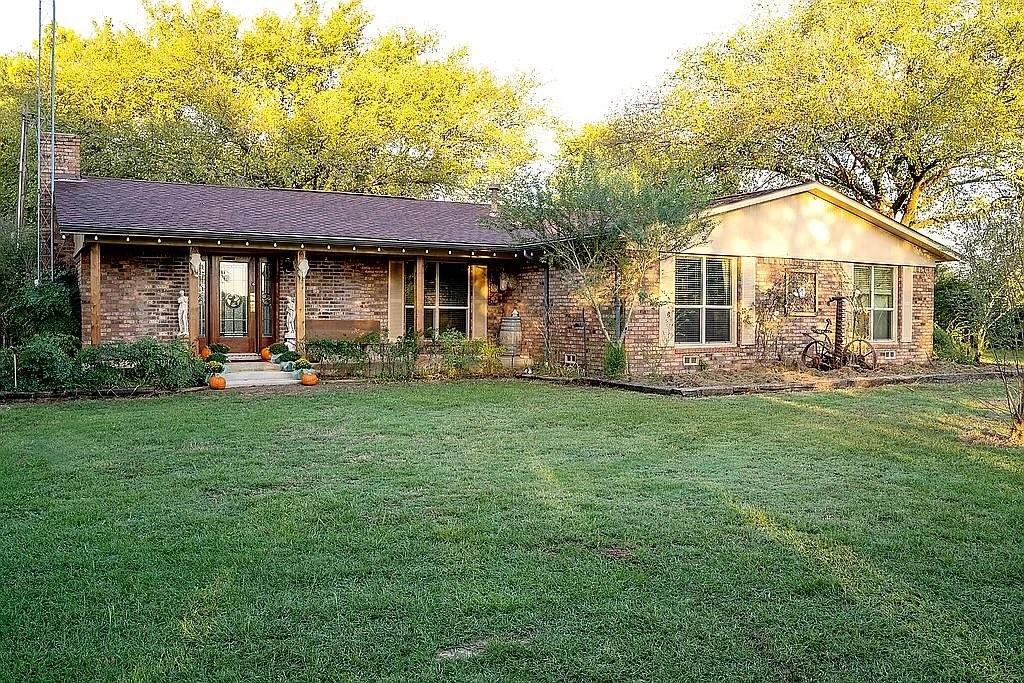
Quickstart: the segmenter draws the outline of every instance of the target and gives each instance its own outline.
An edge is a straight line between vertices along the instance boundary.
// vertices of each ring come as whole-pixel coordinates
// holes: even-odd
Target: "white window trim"
[[[864,307],[867,312],[868,324],[868,340],[872,342],[889,343],[896,342],[897,311],[898,307],[897,296],[898,285],[897,280],[897,268],[893,266],[857,263],[854,267],[870,267],[870,290],[867,294],[868,305]],[[891,307],[875,307],[874,302],[875,280],[875,272],[876,268],[886,268],[892,272],[892,291],[891,295],[892,301]],[[891,322],[890,326],[891,336],[886,338],[876,338],[874,332],[874,313],[876,311],[888,311],[891,315]]]
[[[687,254],[675,256],[672,262],[673,272],[672,315],[672,331],[673,347],[683,349],[691,349],[733,347],[738,346],[736,317],[737,291],[737,266],[736,259],[728,256]],[[675,300],[676,293],[674,288],[676,263],[679,259],[702,260],[702,301],[707,301],[706,292],[707,279],[706,260],[711,259],[719,259],[729,262],[730,274],[730,290],[732,305],[728,306],[712,305],[676,305]],[[715,341],[683,342],[675,341],[675,313],[680,308],[723,310],[730,310],[729,323],[729,341]],[[703,341],[705,337],[705,315],[700,314],[700,336]]]

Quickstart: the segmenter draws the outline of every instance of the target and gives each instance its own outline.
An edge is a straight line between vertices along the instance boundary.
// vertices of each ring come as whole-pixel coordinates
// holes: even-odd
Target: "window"
[[[894,291],[894,268],[886,266],[854,265],[854,304],[856,311],[855,334],[861,334],[874,341],[890,341],[894,339],[894,312],[895,308]]]
[[[276,322],[274,318],[273,283],[273,270],[271,262],[263,257],[260,261],[261,303],[261,333],[263,337],[274,337],[274,327]]]
[[[424,300],[423,315],[425,331],[428,335],[453,330],[469,335],[469,268],[468,264],[427,261],[424,265]],[[416,265],[414,261],[406,261],[404,267],[405,322],[406,334],[410,333],[414,330]]]
[[[676,343],[727,343],[732,340],[733,318],[733,272],[731,260],[726,258],[700,257],[678,257],[675,263],[675,323],[674,338]]]
[[[207,293],[208,283],[206,258],[205,257],[200,260],[198,280],[198,332],[199,336],[205,338],[207,334]]]

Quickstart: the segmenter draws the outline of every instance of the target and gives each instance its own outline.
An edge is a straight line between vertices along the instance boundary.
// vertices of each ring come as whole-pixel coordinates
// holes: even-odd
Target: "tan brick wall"
[[[101,246],[101,286],[100,293],[101,341],[123,341],[145,336],[172,339],[177,337],[177,300],[181,291],[188,291],[188,254],[186,249],[167,248],[155,249],[124,248],[106,244]],[[90,290],[89,285],[90,251],[87,245],[80,255],[80,281],[82,312],[82,340],[91,339]]]
[[[688,371],[683,365],[683,356],[696,356],[710,367],[744,367],[757,363],[757,349],[753,344],[741,346],[736,343],[711,346],[681,347],[660,345],[660,312],[656,307],[637,309],[626,340],[631,373],[635,375],[671,375]],[[835,318],[835,306],[826,302],[831,296],[850,293],[852,287],[840,262],[773,259],[757,260],[756,287],[761,292],[782,281],[788,270],[814,271],[817,275],[817,313],[812,316],[789,316],[784,319],[780,333],[784,360],[795,360],[809,339],[805,334]],[[551,275],[550,342],[552,364],[562,365],[566,353],[574,353],[581,364],[586,357],[591,371],[599,370],[605,342],[592,313],[575,295],[565,274],[553,271]],[[874,342],[882,363],[925,362],[931,357],[932,343],[934,268],[918,267],[914,270],[913,341]],[[524,347],[537,363],[543,358],[543,266],[533,263],[519,267],[516,287],[496,298],[506,311],[517,307],[523,317]],[[735,339],[744,314],[740,303],[743,299],[741,278],[736,279]],[[901,330],[900,271],[897,267],[895,328]],[[585,347],[581,323],[584,310],[588,321]],[[896,358],[887,360],[881,357],[882,350],[895,350]],[[649,284],[655,292],[657,275],[652,272]]]
[[[333,319],[362,320],[378,320],[385,329],[388,322],[388,260],[384,258],[359,256],[341,256],[317,253],[308,255],[310,268],[306,281],[306,319],[325,320]],[[290,290],[282,286],[281,295],[294,293],[294,274],[289,280]]]

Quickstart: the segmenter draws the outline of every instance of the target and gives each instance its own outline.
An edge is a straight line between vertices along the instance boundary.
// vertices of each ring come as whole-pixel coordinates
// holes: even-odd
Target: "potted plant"
[[[211,389],[222,390],[226,388],[226,380],[223,375],[224,365],[220,362],[215,360],[206,362],[205,366],[207,374],[207,384]]]
[[[209,346],[211,353],[216,354],[222,354],[226,356],[230,351],[229,347],[224,344],[217,343]]]
[[[288,346],[282,342],[276,342],[268,347],[271,356],[270,360],[275,363],[279,362],[279,357],[283,354],[289,351]]]
[[[288,372],[293,372],[293,365],[295,361],[299,360],[300,356],[297,352],[291,351],[286,351],[278,356],[276,362],[280,365],[282,370]]]
[[[301,379],[304,374],[314,372],[312,364],[308,359],[303,357],[295,361],[293,365],[294,375],[296,379]]]

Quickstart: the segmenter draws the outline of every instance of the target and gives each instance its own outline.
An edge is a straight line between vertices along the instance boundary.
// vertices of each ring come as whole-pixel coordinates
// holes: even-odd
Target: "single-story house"
[[[407,332],[452,329],[497,342],[503,318],[518,316],[523,333],[519,355],[556,364],[599,366],[604,342],[590,312],[576,299],[565,274],[546,268],[536,248],[523,248],[484,222],[491,205],[336,192],[248,188],[87,177],[80,176],[79,140],[64,133],[56,137],[55,233],[57,255],[73,264],[81,277],[83,342],[92,343],[150,335],[167,339],[183,337],[199,344],[225,343],[236,354],[251,354],[277,340],[302,345],[305,340],[379,329],[394,338]],[[625,342],[632,372],[674,374],[694,365],[722,366],[752,363],[759,357],[756,303],[770,292],[787,291],[787,311],[777,338],[792,358],[807,341],[805,334],[835,315],[828,298],[861,290],[867,332],[883,362],[925,361],[932,353],[933,287],[937,263],[956,259],[947,247],[819,183],[805,183],[782,189],[722,197],[707,210],[716,223],[708,241],[686,253],[668,254],[651,278],[665,303],[640,310]],[[50,151],[43,150],[48,171]]]

